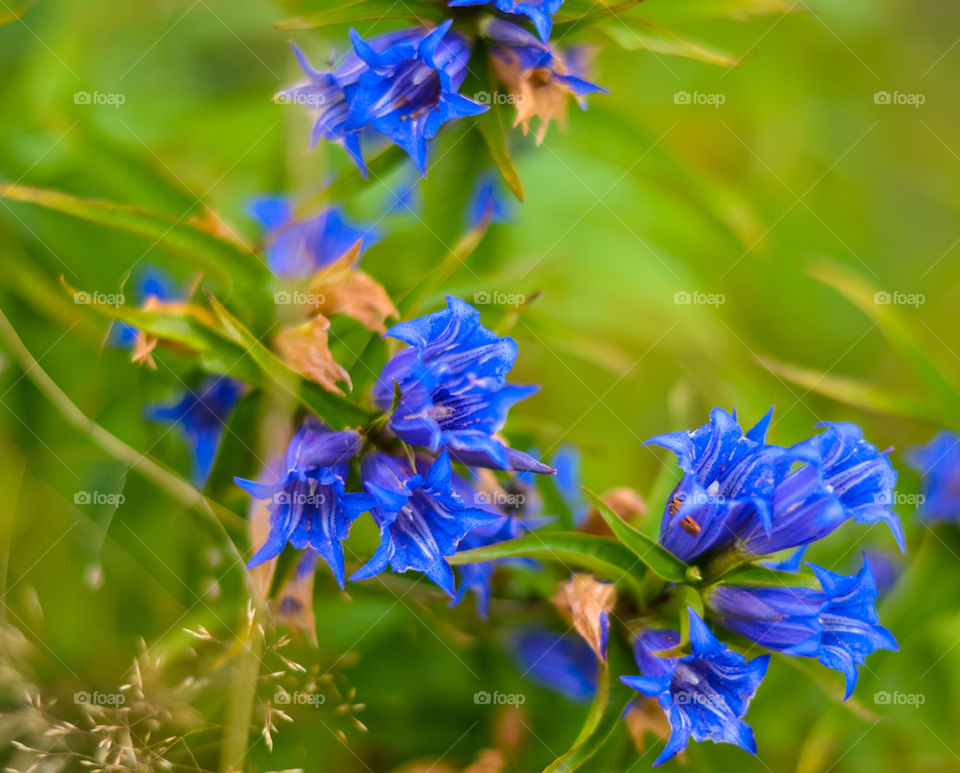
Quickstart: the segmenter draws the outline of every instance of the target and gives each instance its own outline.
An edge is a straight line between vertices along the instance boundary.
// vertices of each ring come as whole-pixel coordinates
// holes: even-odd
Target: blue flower
[[[565,121],[568,99],[573,96],[581,109],[586,109],[586,96],[593,93],[609,93],[604,89],[586,79],[588,54],[585,49],[575,48],[561,52],[542,42],[521,27],[500,19],[492,19],[482,26],[483,33],[491,40],[491,61],[498,78],[508,87],[517,109],[514,126],[522,125],[524,134],[528,133],[531,119],[535,116],[541,120],[537,135],[537,144],[542,143],[551,120],[557,119],[562,125]]]
[[[476,115],[489,109],[456,93],[468,72],[469,46],[463,37],[449,31],[452,21],[448,20],[432,30],[414,29],[389,33],[365,42],[353,29],[350,34],[353,50],[335,71],[316,72],[299,49],[293,48],[308,79],[305,83],[280,93],[281,101],[303,104],[316,116],[312,139],[315,145],[321,138],[340,143],[365,175],[366,169],[361,147],[361,134],[373,130],[385,136],[409,153],[422,173],[426,171],[426,145],[444,123],[457,118]]]
[[[710,550],[733,549],[759,557],[807,544],[825,537],[847,519],[871,523],[881,519],[888,523],[902,547],[902,531],[895,516],[883,505],[891,500],[892,471],[884,455],[863,440],[858,429],[850,425],[829,425],[825,433],[787,449],[764,442],[772,411],[745,435],[735,417],[716,407],[711,413],[711,423],[691,432],[678,432],[657,436],[648,441],[675,451],[684,474],[667,505],[661,527],[661,543],[683,560],[690,560]]]
[[[272,271],[279,276],[296,278],[309,276],[334,262],[348,252],[358,241],[362,241],[362,249],[366,249],[382,237],[374,226],[357,227],[345,219],[340,208],[330,209],[320,215],[304,221],[295,221],[293,204],[288,197],[274,195],[258,197],[249,202],[248,212],[266,230],[268,263]]]
[[[423,572],[451,597],[455,595],[454,574],[446,558],[454,553],[463,538],[473,529],[501,522],[502,517],[487,510],[469,506],[455,490],[449,454],[442,452],[422,475],[419,470],[427,468],[427,462],[421,460],[417,462],[418,471],[414,472],[405,461],[377,452],[364,459],[363,468],[364,487],[377,501],[372,513],[381,530],[381,543],[371,560],[351,576],[351,580],[365,579],[383,572],[389,564],[393,571],[402,573],[410,569]]]
[[[517,357],[517,346],[511,338],[501,337],[483,327],[477,310],[460,299],[448,297],[448,309],[392,326],[386,334],[410,345],[385,364],[373,391],[374,402],[385,411],[393,404],[395,382],[400,387],[401,397],[389,425],[399,438],[411,445],[425,446],[433,452],[445,447],[456,460],[468,465],[552,473],[550,468],[519,451],[505,447],[494,435],[503,427],[509,407],[537,391],[537,386],[507,385],[505,378]]]
[[[312,549],[322,556],[331,568],[339,586],[344,587],[344,556],[341,542],[347,538],[352,521],[375,505],[374,497],[364,493],[346,493],[345,488],[349,460],[358,454],[361,444],[360,435],[352,430],[338,432],[330,431],[318,422],[308,421],[294,436],[287,449],[279,476],[273,483],[262,483],[236,477],[235,482],[255,499],[270,500],[270,528],[268,538],[246,565],[251,568],[279,555],[288,542],[296,549]]]
[[[562,5],[563,0],[493,0],[497,10],[505,14],[515,16],[524,16],[531,20],[541,40],[545,43],[549,40],[554,16]],[[489,4],[492,0],[450,0],[449,7],[462,7]]]
[[[845,700],[851,695],[856,685],[858,676],[857,667],[865,662],[865,657],[878,649],[898,650],[897,642],[890,631],[878,624],[878,617],[874,603],[878,593],[869,562],[865,555],[863,568],[855,575],[839,575],[812,564],[808,564],[817,577],[827,598],[827,602],[820,614],[823,632],[819,662],[844,674],[846,682]]]
[[[822,629],[820,614],[827,600],[823,593],[812,588],[798,587],[742,587],[722,585],[710,589],[704,596],[711,613],[711,617],[726,628],[769,649],[797,656],[816,656],[820,654]]]
[[[242,382],[226,377],[208,377],[199,384],[196,390],[188,390],[178,402],[167,406],[155,405],[146,407],[146,415],[149,420],[164,423],[173,423],[181,429],[190,444],[193,454],[192,480],[199,485],[204,485],[210,472],[228,419],[243,390]]]
[[[476,228],[482,224],[509,222],[511,216],[510,201],[504,193],[497,177],[492,172],[486,172],[478,176],[470,196],[467,207],[467,217],[470,228]]]
[[[168,274],[156,268],[151,268],[138,275],[135,284],[135,297],[138,305],[142,306],[152,299],[159,301],[168,301],[176,299],[180,292],[175,284]],[[117,322],[112,331],[112,343],[116,346],[122,348],[128,348],[133,346],[137,338],[138,330],[134,327],[122,322]]]
[[[922,519],[929,522],[941,521],[954,523],[960,520],[960,436],[952,432],[940,431],[927,445],[911,449],[907,456],[908,464],[920,473],[923,481],[923,499],[919,509],[919,514]]]
[[[595,693],[597,685],[597,658],[587,643],[578,636],[556,634],[545,630],[528,630],[515,637],[511,642],[513,652],[524,670],[524,677],[529,676],[536,682],[567,697],[576,702],[585,702]]]
[[[659,765],[685,749],[691,736],[696,741],[709,740],[734,744],[752,753],[756,753],[756,743],[750,726],[742,719],[755,692],[765,675],[771,656],[762,656],[749,661],[720,642],[693,610],[689,610],[691,655],[660,654],[679,646],[681,637],[674,631],[647,631],[635,639],[635,658],[641,671],[641,676],[621,676],[623,682],[647,696],[656,698],[666,714],[671,726],[671,737],[653,765]]]

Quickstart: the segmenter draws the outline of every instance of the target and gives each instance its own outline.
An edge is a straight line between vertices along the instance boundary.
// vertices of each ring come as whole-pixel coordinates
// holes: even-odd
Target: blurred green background
[[[903,467],[901,451],[960,421],[951,397],[960,381],[958,185],[960,138],[956,77],[960,55],[954,2],[645,0],[629,17],[658,25],[639,30],[616,19],[562,33],[596,49],[594,79],[612,93],[591,97],[588,112],[572,110],[566,133],[553,126],[540,148],[516,129],[508,135],[527,196],[510,224],[493,226],[479,249],[443,289],[471,300],[478,291],[527,299],[519,315],[509,302],[481,307],[489,324],[507,327],[521,345],[514,380],[544,387],[510,415],[514,445],[535,444],[549,456],[562,443],[584,449],[583,482],[596,491],[624,484],[650,498],[673,461],[641,444],[652,434],[702,424],[713,404],[736,409],[748,425],[774,404],[773,442],[796,443],[821,420],[856,420],[877,447],[894,446],[900,493],[914,493],[917,476]],[[136,731],[183,735],[171,754],[180,770],[218,769],[221,723],[230,710],[231,644],[246,625],[243,568],[224,548],[224,534],[73,429],[7,351],[0,365],[0,567],[4,760],[16,769],[24,760],[11,741],[39,737],[56,717],[79,723],[75,693],[117,693],[144,641],[158,665],[157,688]],[[150,208],[184,220],[210,209],[251,241],[258,233],[243,211],[250,196],[265,192],[316,193],[348,169],[340,148],[308,152],[306,117],[269,97],[298,76],[286,40],[295,39],[317,63],[346,46],[346,26],[316,32],[275,29],[273,24],[323,7],[290,2],[42,0],[0,31],[0,180]],[[254,729],[251,770],[388,771],[420,759],[422,771],[460,770],[494,744],[511,749],[511,770],[540,770],[570,745],[586,710],[523,680],[503,645],[510,629],[535,617],[559,622],[537,594],[563,571],[549,574],[518,571],[500,580],[489,625],[477,620],[471,600],[450,611],[441,595],[405,576],[338,589],[323,569],[315,593],[319,649],[297,640],[282,653],[322,675],[323,706],[287,706],[293,724],[280,721],[273,752]],[[960,539],[954,529],[930,530],[902,504],[910,544],[900,578],[879,609],[902,649],[869,657],[853,703],[838,703],[839,675],[820,674],[827,686],[776,661],[747,715],[760,745],[757,759],[729,746],[691,744],[688,770],[943,771],[960,768]],[[186,473],[189,463],[180,437],[142,419],[143,404],[173,397],[192,365],[170,354],[154,373],[128,364],[128,353],[105,345],[108,326],[58,287],[58,278],[88,291],[119,292],[131,267],[169,261],[163,245],[0,198],[0,307],[42,369],[84,413],[124,441]],[[441,259],[464,229],[462,208],[472,174],[483,166],[482,142],[465,125],[449,127],[437,141],[421,214],[382,213],[411,170],[399,167],[349,198],[346,208],[358,219],[378,220],[388,237],[364,256],[364,269],[397,294],[410,288]],[[263,406],[253,397],[235,417],[207,494],[242,515],[247,503],[229,476],[255,471],[242,437],[255,437]],[[853,569],[861,549],[895,550],[888,532],[850,527],[816,548],[812,558],[834,570]],[[639,770],[651,765],[622,732],[593,770]],[[478,690],[526,696],[520,710],[474,703]],[[121,506],[74,503],[80,490],[124,494]],[[877,705],[877,691],[923,696],[923,704]],[[368,524],[350,537],[357,555],[368,555],[376,536]],[[122,96],[122,104],[83,104],[83,93]],[[405,23],[387,20],[356,25],[364,35]],[[663,504],[654,492],[647,517],[654,530]],[[24,704],[24,692],[43,696],[42,709]],[[263,681],[258,702],[273,696],[273,682]],[[201,625],[217,642],[184,633]]]

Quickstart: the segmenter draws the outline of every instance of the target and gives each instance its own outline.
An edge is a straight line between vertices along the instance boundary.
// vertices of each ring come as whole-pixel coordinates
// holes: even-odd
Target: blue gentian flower
[[[492,1],[499,12],[513,16],[525,16],[532,22],[542,42],[546,43],[549,39],[552,28],[553,18],[562,5],[563,0],[449,0],[448,7],[460,7],[480,5],[487,5]]]
[[[448,120],[480,114],[488,108],[456,93],[466,76],[469,47],[464,37],[450,31],[451,19],[430,30],[416,29],[393,32],[365,42],[353,29],[350,33],[353,51],[335,71],[315,72],[299,49],[293,48],[309,81],[280,93],[283,101],[303,104],[317,116],[313,131],[314,144],[322,138],[340,143],[365,175],[366,169],[361,147],[361,132],[377,131],[408,152],[421,172],[425,175],[427,143]]]
[[[467,219],[470,228],[475,228],[484,223],[499,223],[508,222],[511,216],[510,202],[503,190],[496,175],[488,171],[478,176],[468,202],[467,209]]]
[[[175,283],[166,272],[156,268],[151,268],[140,273],[135,282],[135,296],[137,305],[142,306],[152,299],[159,301],[170,301],[176,299],[180,293]],[[127,348],[134,346],[138,332],[136,328],[125,323],[117,321],[112,330],[112,342],[116,347]]]
[[[445,450],[432,463],[420,458],[415,473],[406,461],[378,452],[365,458],[363,464],[364,486],[377,502],[372,512],[381,532],[381,543],[371,560],[351,576],[351,580],[365,579],[381,573],[389,566],[393,571],[401,573],[411,569],[424,573],[451,597],[455,595],[454,574],[446,558],[454,553],[463,538],[473,529],[501,522],[502,517],[488,510],[471,506],[455,491],[449,455]]]
[[[637,663],[641,671],[641,676],[620,676],[623,682],[647,696],[656,698],[666,714],[671,726],[670,738],[653,766],[659,765],[685,749],[691,736],[696,741],[709,740],[734,744],[752,753],[756,753],[756,743],[750,726],[742,719],[755,692],[765,675],[771,656],[762,656],[749,661],[720,642],[693,610],[688,610],[690,622],[690,636],[691,654],[683,656],[664,652],[679,647],[680,637],[676,632],[663,630],[647,631],[636,638],[634,650]]]
[[[825,594],[812,588],[800,587],[743,587],[721,585],[710,589],[704,596],[711,613],[711,617],[726,628],[769,649],[797,656],[816,656],[820,654],[822,629],[820,614],[827,600]]]
[[[582,109],[586,109],[586,95],[609,92],[586,79],[588,55],[586,49],[570,49],[562,52],[543,43],[524,29],[504,20],[494,19],[483,25],[483,32],[491,41],[491,61],[498,77],[507,87],[517,110],[514,126],[522,125],[524,134],[528,133],[531,119],[536,116],[541,120],[536,139],[538,145],[542,142],[551,121],[557,119],[562,125],[565,121],[569,98],[573,97]]]
[[[172,423],[181,429],[190,444],[193,457],[192,478],[195,483],[202,486],[207,480],[229,417],[243,392],[242,382],[226,377],[208,377],[201,382],[195,390],[189,389],[178,402],[170,405],[154,405],[146,407],[146,415],[149,420],[162,423]]]
[[[839,575],[812,564],[808,564],[817,577],[828,600],[820,614],[823,631],[819,662],[844,674],[846,685],[845,699],[851,695],[856,685],[858,676],[857,667],[865,662],[865,657],[878,649],[898,650],[897,642],[890,631],[879,625],[874,602],[878,595],[877,588],[868,559],[864,555],[864,565],[856,575]]]
[[[849,425],[830,425],[823,434],[787,449],[764,442],[772,411],[745,435],[734,417],[716,407],[711,413],[711,423],[691,432],[676,432],[658,436],[647,441],[675,451],[684,474],[667,505],[661,527],[661,543],[683,560],[690,560],[710,550],[733,549],[756,556],[767,555],[822,539],[849,518],[862,522],[887,521],[901,545],[903,536],[895,516],[882,504],[891,499],[889,463]]]
[[[295,221],[293,204],[288,197],[277,195],[257,197],[250,202],[248,212],[265,229],[267,238],[267,257],[270,268],[278,276],[296,278],[309,276],[334,262],[348,252],[358,241],[362,241],[362,249],[367,249],[381,238],[380,232],[373,226],[356,226],[344,217],[341,208],[330,209],[318,216],[302,221]]]
[[[499,336],[483,327],[477,310],[462,300],[448,296],[448,308],[416,319],[399,323],[388,330],[387,335],[409,344],[385,365],[373,390],[374,401],[383,411],[392,407],[395,381],[402,395],[390,421],[390,427],[400,439],[411,445],[428,447],[433,453],[445,447],[457,461],[474,466],[541,472],[553,471],[522,452],[505,447],[494,435],[503,427],[509,406],[538,391],[537,385],[508,385],[505,378],[518,355],[514,339]]]
[[[908,464],[921,474],[923,484],[922,493],[922,502],[919,508],[919,514],[922,519],[929,522],[945,522],[954,523],[960,520],[960,436],[950,431],[939,431],[927,445],[911,449],[907,456]]]
[[[344,557],[342,545],[354,520],[375,505],[375,498],[365,493],[346,493],[345,488],[349,460],[358,454],[361,446],[360,434],[351,430],[337,432],[329,430],[318,422],[308,420],[289,443],[278,478],[272,483],[257,482],[236,477],[235,482],[255,499],[270,500],[270,528],[267,540],[249,561],[248,569],[278,556],[288,542],[296,549],[313,549],[328,563],[340,587],[344,586]]]
[[[457,566],[460,583],[451,605],[456,605],[472,590],[476,597],[477,614],[485,619],[488,615],[492,578],[496,566],[509,560],[485,561]],[[520,518],[509,515],[501,521],[473,529],[461,540],[458,550],[464,551],[496,544],[521,537],[530,529]],[[512,559],[518,563],[533,563],[526,559]]]
[[[585,702],[591,698],[597,688],[597,658],[588,644],[578,636],[557,634],[543,630],[528,630],[515,637],[511,642],[513,652],[524,670],[524,677],[528,676],[540,685],[564,695],[574,702]]]

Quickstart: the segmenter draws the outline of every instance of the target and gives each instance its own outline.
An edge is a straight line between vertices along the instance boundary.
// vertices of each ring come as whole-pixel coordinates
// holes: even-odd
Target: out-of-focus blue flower
[[[255,197],[249,204],[248,213],[266,230],[268,265],[277,276],[296,278],[308,276],[329,265],[348,252],[357,241],[362,241],[362,249],[366,249],[381,239],[380,231],[373,226],[356,226],[344,217],[341,209],[335,208],[308,220],[295,221],[293,203],[288,197],[279,195]]]
[[[898,476],[887,458],[889,451],[878,452],[876,447],[863,439],[862,430],[854,424],[845,422],[825,422],[817,426],[827,427],[824,432],[806,442],[817,449],[824,482],[838,499],[849,516],[857,523],[884,522],[890,528],[901,550],[905,551],[905,539],[899,519],[889,508],[893,503],[893,490]]]
[[[322,138],[341,144],[364,174],[366,169],[361,148],[361,133],[370,130],[378,132],[409,153],[421,172],[425,175],[427,143],[447,121],[484,112],[488,108],[456,93],[466,76],[470,50],[464,37],[449,31],[452,21],[448,20],[431,30],[417,29],[394,32],[365,41],[352,29],[350,33],[353,50],[335,71],[315,72],[300,50],[293,48],[309,81],[279,94],[282,101],[302,104],[312,111],[316,119],[313,131],[314,144]]]
[[[469,591],[473,591],[476,597],[477,614],[486,619],[488,613],[493,573],[498,564],[506,562],[510,559],[494,560],[461,565],[457,567],[460,583],[452,605],[459,604]],[[458,550],[463,551],[496,544],[520,537],[529,530],[529,526],[519,518],[511,515],[504,518],[502,522],[476,528],[471,531],[461,540]],[[531,563],[528,559],[512,559],[516,562]]]
[[[243,390],[243,383],[227,377],[207,377],[193,390],[189,389],[178,402],[170,405],[154,405],[146,407],[146,415],[149,420],[161,423],[172,423],[180,428],[191,446],[193,457],[192,479],[199,485],[203,485],[208,477],[229,417]]]
[[[539,40],[521,27],[501,19],[492,19],[482,25],[483,34],[491,41],[491,60],[498,78],[508,87],[517,110],[514,125],[522,125],[524,134],[528,133],[531,119],[535,116],[541,120],[537,135],[537,143],[542,142],[551,121],[557,119],[562,125],[565,121],[567,106],[570,96],[576,100],[581,109],[586,109],[586,96],[595,93],[608,93],[605,89],[587,80],[588,53],[586,49],[577,48],[560,51]]]
[[[581,463],[582,459],[580,450],[574,446],[567,445],[559,448],[551,459],[551,464],[556,470],[555,485],[562,498],[570,509],[573,522],[576,526],[581,524],[589,513],[589,506],[584,496],[581,486]]]
[[[484,223],[499,223],[508,222],[511,216],[510,202],[503,190],[496,175],[490,172],[485,172],[477,178],[467,206],[467,218],[470,228],[475,228]]]
[[[878,649],[898,650],[897,642],[890,631],[878,624],[878,617],[874,603],[878,593],[869,562],[865,555],[863,568],[855,575],[839,575],[812,564],[808,564],[817,577],[827,597],[827,602],[820,614],[823,632],[819,662],[844,674],[846,685],[845,699],[851,695],[856,685],[858,676],[857,667],[865,662],[866,656]]]
[[[941,521],[954,523],[960,520],[960,436],[950,431],[939,431],[927,445],[913,448],[907,454],[908,464],[921,474],[923,498],[919,508],[919,514],[922,519],[929,522]]]
[[[815,656],[820,653],[822,628],[819,615],[827,600],[824,594],[812,588],[798,587],[742,587],[722,585],[709,590],[705,597],[712,618],[728,629],[769,649],[799,656]]]
[[[759,557],[806,544],[825,537],[849,517],[861,522],[887,521],[902,547],[902,531],[895,516],[880,503],[892,501],[887,460],[848,426],[831,425],[823,434],[789,449],[767,444],[764,437],[773,411],[744,435],[735,417],[716,407],[711,413],[711,423],[690,432],[676,432],[658,436],[647,441],[674,450],[684,475],[667,504],[661,527],[661,543],[683,560],[690,560],[709,550],[731,547]]]
[[[658,654],[680,645],[680,637],[676,632],[664,630],[647,631],[636,638],[634,648],[636,660],[641,672],[641,676],[620,676],[623,682],[647,696],[656,698],[666,714],[672,729],[670,739],[653,765],[659,765],[685,749],[691,736],[696,741],[710,740],[734,744],[752,753],[756,753],[756,745],[752,729],[742,719],[755,692],[765,675],[770,656],[762,656],[749,661],[720,642],[693,610],[689,610],[691,655]]]
[[[524,670],[524,677],[529,677],[546,688],[556,691],[576,702],[585,702],[595,693],[597,684],[597,658],[587,643],[578,636],[558,634],[543,630],[528,630],[512,639],[512,649]]]
[[[886,594],[896,583],[902,571],[901,557],[891,551],[867,549],[863,551],[869,563],[877,588],[879,596]]]
[[[480,5],[486,5],[493,2],[497,10],[502,13],[514,16],[525,16],[532,22],[542,42],[545,43],[549,40],[554,16],[562,5],[563,0],[450,0],[448,7],[460,7]]]
[[[140,273],[135,281],[135,297],[138,306],[142,306],[152,298],[158,301],[168,301],[176,299],[180,293],[176,285],[169,275],[159,269],[152,267]],[[112,330],[112,344],[118,347],[127,348],[133,346],[137,336],[137,329],[125,323],[117,321]]]
[[[422,459],[417,463],[418,471],[414,472],[406,461],[378,452],[365,458],[363,464],[364,487],[377,499],[373,514],[381,530],[381,543],[371,560],[351,576],[351,580],[365,579],[381,573],[389,566],[393,571],[402,573],[410,569],[423,572],[451,597],[455,595],[454,574],[446,558],[454,553],[463,538],[473,529],[500,523],[503,517],[485,509],[470,506],[454,489],[454,478],[448,453],[444,450],[431,465]]]
[[[553,471],[520,451],[507,448],[493,436],[503,427],[509,407],[537,391],[537,385],[508,385],[505,378],[518,355],[514,339],[499,336],[483,327],[477,310],[462,300],[448,296],[448,308],[392,327],[386,334],[410,345],[385,365],[373,390],[374,402],[385,411],[393,405],[395,381],[400,387],[401,398],[390,420],[390,428],[408,444],[427,447],[434,452],[445,447],[456,460],[468,465],[540,472]]]
[[[344,586],[344,558],[342,542],[347,538],[351,524],[359,515],[371,509],[376,503],[373,497],[365,493],[346,493],[345,488],[349,460],[357,455],[362,444],[359,434],[351,430],[339,432],[330,431],[318,422],[308,421],[293,437],[287,449],[279,476],[273,483],[262,483],[236,477],[235,482],[255,499],[270,500],[270,528],[267,540],[246,565],[251,568],[277,556],[289,542],[296,549],[313,549],[328,563],[339,585]]]

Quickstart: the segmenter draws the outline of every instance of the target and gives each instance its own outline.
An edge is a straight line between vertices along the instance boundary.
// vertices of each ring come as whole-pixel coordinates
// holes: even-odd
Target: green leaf
[[[950,380],[943,374],[953,372],[953,363],[945,358],[939,358],[934,362],[934,353],[938,351],[939,342],[933,346],[924,343],[916,326],[902,314],[901,307],[883,300],[884,293],[872,283],[846,268],[833,262],[822,261],[811,265],[810,272],[813,277],[837,291],[877,324],[903,361],[912,375],[925,386],[942,410],[950,412],[953,417],[960,419],[960,398]]]
[[[679,620],[682,645],[689,641],[690,618],[687,609],[692,609],[703,620],[705,612],[703,600],[699,591],[691,586],[682,584],[673,589],[679,603]]]
[[[884,414],[942,422],[942,412],[935,406],[856,379],[824,373],[764,357],[757,357],[758,361],[773,374],[802,387],[809,391],[816,392],[831,399],[856,407]]]
[[[593,501],[604,520],[617,538],[655,574],[665,580],[672,582],[682,582],[686,580],[700,578],[695,567],[690,567],[657,542],[620,519],[603,501],[599,496],[584,487],[584,491]]]
[[[440,7],[419,3],[416,12],[401,4],[388,0],[353,0],[338,6],[280,22],[274,25],[277,29],[288,30],[301,30],[318,29],[337,24],[354,24],[366,21],[379,21],[383,19],[404,19],[414,23],[422,23],[423,19],[441,20],[445,17]]]
[[[183,258],[188,266],[208,272],[224,287],[232,289],[235,279],[261,287],[270,279],[271,273],[256,253],[241,244],[224,238],[205,228],[184,220],[176,220],[166,215],[135,207],[108,202],[83,199],[59,192],[3,183],[0,187],[0,196],[13,200],[35,204],[81,219],[142,236],[164,245]]]
[[[631,551],[613,539],[592,535],[569,532],[534,532],[513,540],[457,553],[448,558],[449,563],[458,565],[516,557],[533,557],[556,560],[565,566],[571,564],[589,569],[604,578],[628,584],[636,592],[640,591],[639,582],[643,575],[639,562]]]
[[[599,666],[597,691],[583,726],[569,751],[558,758],[542,772],[545,773],[569,773],[580,768],[598,752],[611,737],[619,724],[622,714],[633,697],[632,691],[618,679],[610,680],[610,666],[604,663]]]
[[[206,293],[217,318],[223,327],[223,333],[247,353],[265,376],[282,390],[299,400],[334,429],[342,429],[347,426],[355,426],[365,423],[369,416],[367,412],[344,398],[326,391],[317,384],[303,379],[270,350],[217,300],[210,292]]]
[[[482,77],[478,79],[480,86],[478,93],[485,93],[490,96],[485,102],[489,109],[475,118],[475,126],[486,144],[492,158],[506,185],[520,202],[524,202],[524,192],[520,178],[507,146],[506,129],[502,106],[499,100],[492,98],[496,91],[497,85],[493,73],[492,64],[488,64],[487,70]]]
[[[810,573],[780,571],[756,564],[746,564],[733,569],[725,575],[716,584],[752,587],[761,586],[788,587],[804,587],[820,589],[820,585],[815,576]]]
[[[677,34],[666,28],[648,21],[628,17],[624,17],[614,21],[601,24],[597,27],[615,43],[628,51],[645,50],[655,53],[688,58],[716,65],[727,67],[736,66],[740,61],[733,55]]]

